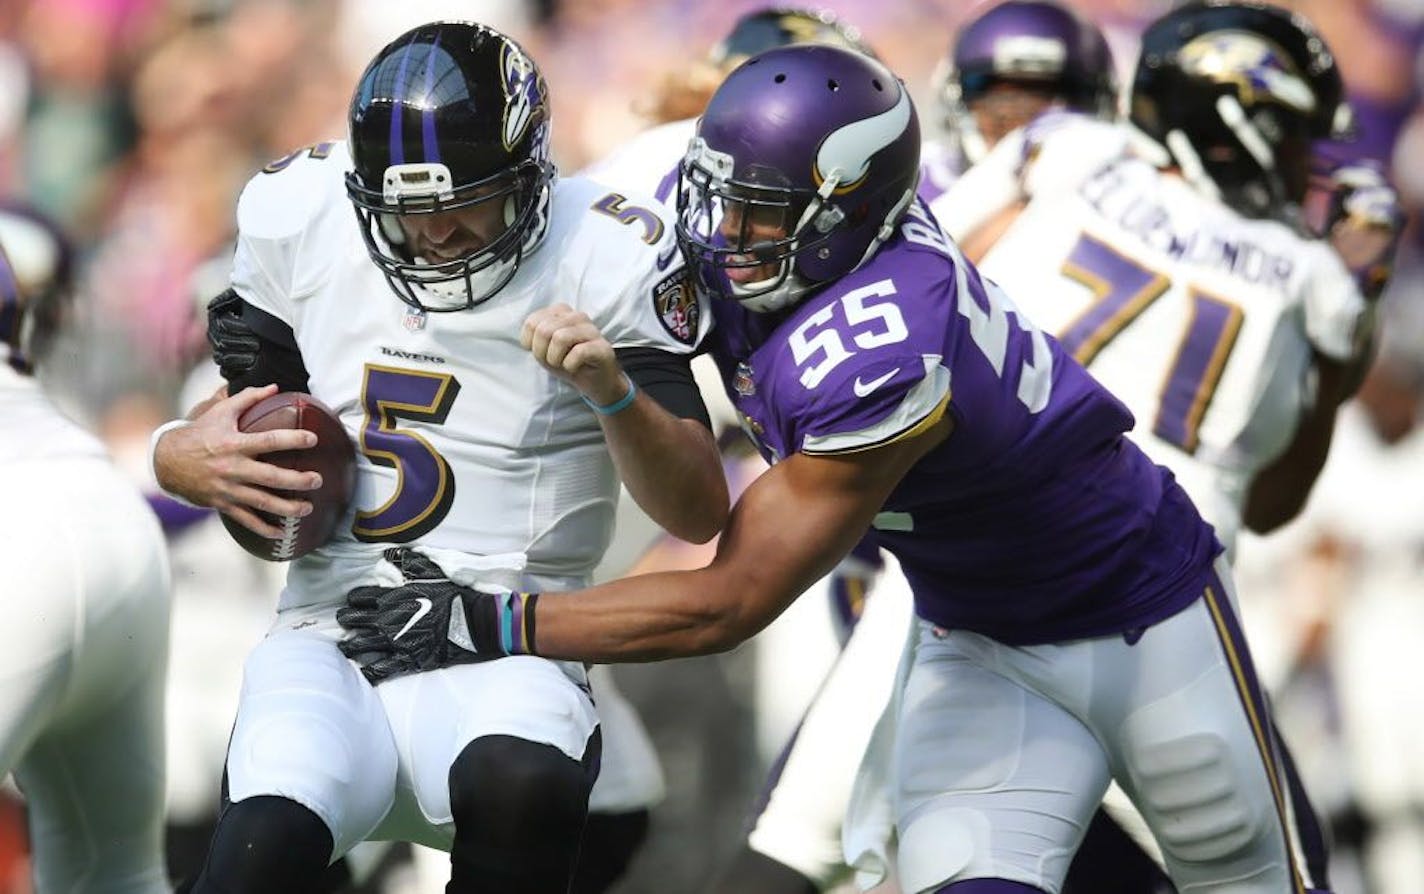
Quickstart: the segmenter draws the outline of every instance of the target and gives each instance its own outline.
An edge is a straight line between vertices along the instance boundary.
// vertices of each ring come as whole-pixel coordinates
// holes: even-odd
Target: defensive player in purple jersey
[[[1175,883],[1195,891],[1300,892],[1284,828],[1284,800],[1264,704],[1230,604],[1229,578],[1214,536],[1175,481],[1122,436],[1133,422],[1126,410],[966,262],[915,198],[920,129],[906,89],[884,65],[831,47],[791,47],[760,54],[728,77],[708,106],[682,168],[677,238],[705,287],[721,295],[714,351],[747,428],[773,466],[739,500],[711,565],[695,571],[641,576],[571,593],[536,594],[432,580],[353,589],[339,618],[349,634],[344,647],[375,680],[419,667],[533,653],[596,661],[652,660],[729,649],[763,627],[873,526],[913,585],[920,634],[900,695],[894,793],[900,887],[910,892],[1055,892],[1110,778],[1124,785],[1162,844]]]
[[[798,894],[833,889],[850,875],[841,843],[842,828],[861,763],[860,756],[888,699],[911,610],[911,593],[897,563],[884,563],[872,531],[837,567],[828,581],[843,648],[774,764],[756,806],[744,845],[708,891],[731,894]],[[1093,23],[1053,0],[1014,0],[989,6],[961,26],[934,84],[947,131],[942,142],[925,142],[917,194],[927,204],[949,187],[972,159],[978,160],[1004,136],[1049,108],[1097,118],[1113,114],[1116,78],[1105,38]],[[1103,893],[1114,891],[1149,892],[1166,883],[1161,869],[1103,813],[1098,814],[1069,873],[1064,890]],[[793,665],[802,659],[792,652],[769,659]],[[677,184],[675,169],[667,189]]]

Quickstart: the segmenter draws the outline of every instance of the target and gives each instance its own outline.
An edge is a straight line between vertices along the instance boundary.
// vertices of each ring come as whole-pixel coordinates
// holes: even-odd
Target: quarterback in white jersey
[[[548,87],[520,46],[487,26],[442,21],[413,29],[380,52],[359,81],[351,106],[351,143],[318,144],[273,163],[252,179],[242,197],[231,291],[213,305],[210,331],[230,389],[269,382],[311,393],[338,414],[359,449],[357,484],[349,517],[329,544],[292,563],[273,630],[246,661],[242,699],[227,757],[227,805],[194,892],[302,890],[333,860],[367,837],[410,840],[452,851],[449,890],[554,891],[569,885],[599,754],[598,721],[583,665],[522,656],[470,665],[356,669],[338,647],[334,611],[351,587],[419,578],[435,588],[478,575],[533,589],[587,580],[609,542],[620,478],[654,518],[685,539],[706,541],[720,528],[728,503],[713,440],[686,363],[711,322],[684,279],[670,229],[654,206],[587,180],[558,180],[548,160]],[[274,532],[253,510],[288,515],[305,507],[261,488],[310,489],[311,478],[243,458],[309,443],[300,431],[246,436],[232,430],[237,415],[271,389],[248,389],[208,404],[193,422],[154,439],[159,482],[180,496],[215,505],[262,534]],[[237,457],[225,467],[203,458],[203,443],[220,434]],[[444,648],[457,651],[469,636],[451,627]]]
[[[164,793],[164,686],[168,649],[169,575],[165,545],[157,521],[135,487],[114,466],[102,445],[51,404],[31,373],[68,286],[69,254],[57,230],[30,212],[10,207],[0,209],[0,416],[0,484],[8,502],[0,527],[5,559],[0,584],[7,599],[7,632],[12,638],[0,676],[0,774],[12,771],[27,801],[34,888],[38,894],[160,894],[169,890],[163,850]]]

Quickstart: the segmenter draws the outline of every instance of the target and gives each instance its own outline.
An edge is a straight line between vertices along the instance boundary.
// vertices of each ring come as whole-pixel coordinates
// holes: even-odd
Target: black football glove
[[[224,379],[230,382],[245,376],[256,366],[261,348],[259,337],[241,318],[242,299],[230,287],[212,299],[207,306],[208,322],[207,336],[216,362]]]
[[[538,595],[498,588],[476,589],[452,583],[432,560],[409,548],[386,549],[385,558],[400,569],[407,582],[395,587],[365,586],[352,589],[335,617],[348,634],[339,644],[342,653],[356,662],[372,685],[408,673],[489,660],[516,654],[532,654],[533,610]]]
[[[229,384],[229,394],[235,394],[246,387],[259,387],[275,383],[281,391],[310,392],[309,376],[291,328],[280,320],[248,304],[230,287],[209,302],[207,336],[221,374]]]

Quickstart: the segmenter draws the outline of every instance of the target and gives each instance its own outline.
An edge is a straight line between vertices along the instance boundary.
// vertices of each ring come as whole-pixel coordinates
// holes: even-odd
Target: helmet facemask
[[[785,178],[773,169],[751,166],[745,179],[735,181],[728,176],[733,166],[730,157],[711,149],[699,138],[694,141],[679,171],[677,234],[689,267],[696,271],[704,288],[717,297],[734,299],[755,312],[775,312],[793,304],[814,285],[796,274],[797,258],[824,245],[845,215],[831,200],[839,180],[834,174],[816,191],[787,187]],[[753,279],[749,272],[774,266],[768,274]]]
[[[523,258],[536,248],[547,226],[547,211],[550,173],[546,166],[529,159],[515,168],[454,189],[444,187],[452,181],[445,165],[423,163],[388,166],[380,194],[360,186],[352,175],[347,184],[370,255],[403,301],[422,311],[445,312],[472,308],[495,294],[511,280]],[[470,211],[488,209],[482,233],[475,234],[484,244],[455,258],[423,257],[402,220],[414,223],[424,216]]]
[[[912,100],[900,81],[885,66],[858,53],[821,45],[797,45],[770,50],[747,61],[726,79],[708,103],[679,171],[677,238],[690,268],[710,294],[736,299],[750,310],[765,312],[785,309],[819,287],[859,268],[891,237],[913,198],[919,171],[920,134]]]

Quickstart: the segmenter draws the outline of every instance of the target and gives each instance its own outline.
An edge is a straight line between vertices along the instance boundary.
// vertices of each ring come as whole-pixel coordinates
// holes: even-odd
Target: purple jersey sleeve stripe
[[[427,100],[426,107],[422,112],[422,146],[425,162],[430,163],[437,163],[441,161],[438,142],[436,138],[435,103],[429,99],[433,91],[435,65],[439,48],[440,31],[438,29],[428,52],[426,62],[424,84],[424,94]]]

